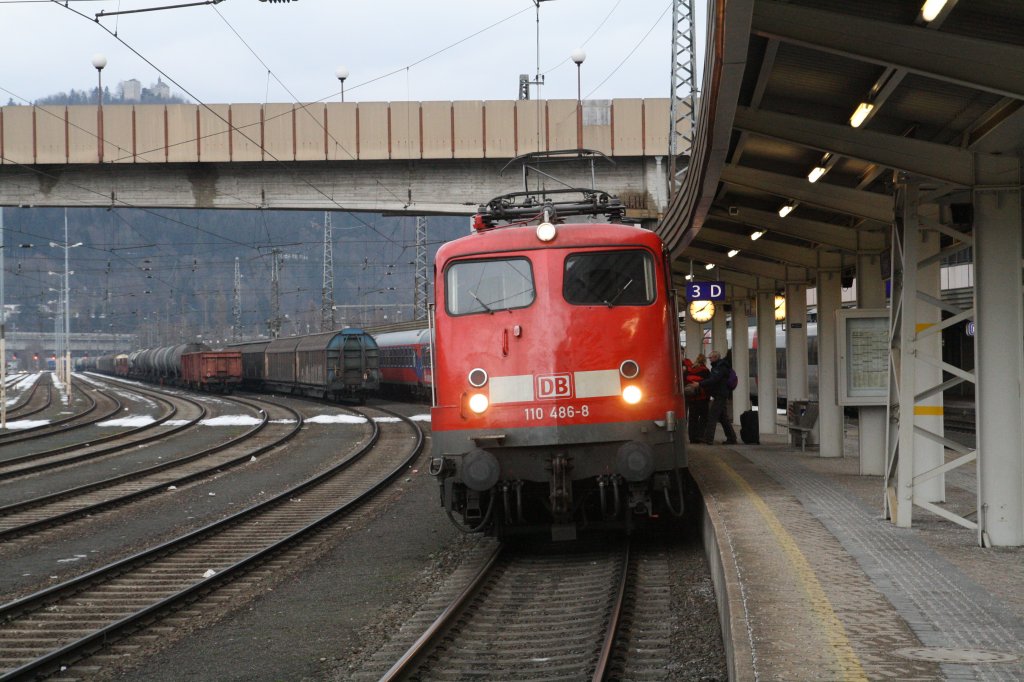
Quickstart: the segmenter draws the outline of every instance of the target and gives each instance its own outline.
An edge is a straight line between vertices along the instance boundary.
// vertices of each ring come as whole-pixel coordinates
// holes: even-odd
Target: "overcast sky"
[[[194,0],[70,0],[70,9],[48,0],[0,0],[0,48],[5,66],[0,72],[0,100],[30,101],[65,90],[93,88],[97,76],[90,59],[99,52],[109,59],[102,80],[115,93],[118,82],[135,77],[148,87],[163,71],[174,92],[202,102],[313,101],[338,97],[337,66],[344,65],[351,73],[345,83],[346,101],[516,99],[519,73],[533,74],[537,68],[535,7],[532,0],[305,0],[276,4],[254,0],[226,0],[216,5],[112,16],[93,22],[96,13],[139,9]],[[576,98],[576,67],[568,57],[574,48],[583,46],[587,55],[582,71],[584,98],[668,97],[670,77],[671,0],[550,0],[540,4],[540,70],[547,75],[542,98]],[[698,0],[697,30],[704,30],[703,0]]]

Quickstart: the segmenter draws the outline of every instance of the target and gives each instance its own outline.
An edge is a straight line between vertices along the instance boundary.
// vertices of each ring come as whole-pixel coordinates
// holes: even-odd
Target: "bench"
[[[818,403],[814,401],[791,401],[787,409],[787,426],[794,445],[799,436],[801,451],[804,451],[807,438],[815,426],[818,416]]]

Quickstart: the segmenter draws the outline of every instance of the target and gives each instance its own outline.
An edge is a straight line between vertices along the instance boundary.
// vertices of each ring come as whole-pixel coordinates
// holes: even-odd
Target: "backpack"
[[[738,382],[738,377],[734,370],[730,367],[726,382],[727,386],[730,391],[734,390],[737,386]]]

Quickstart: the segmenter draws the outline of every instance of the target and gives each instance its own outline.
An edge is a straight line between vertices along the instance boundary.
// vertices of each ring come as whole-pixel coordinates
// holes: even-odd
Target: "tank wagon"
[[[170,385],[177,385],[181,378],[181,358],[183,354],[211,350],[207,345],[199,343],[189,343],[139,351],[133,362],[130,356],[128,376],[134,379]]]
[[[522,192],[495,199],[474,218],[472,234],[443,245],[436,255],[434,372],[436,400],[431,412],[434,454],[429,469],[439,479],[442,503],[451,519],[468,531],[482,531],[499,536],[545,529],[556,539],[570,539],[584,527],[632,529],[638,521],[672,513],[680,516],[691,485],[688,478],[677,308],[667,253],[656,233],[621,224],[622,204],[605,194],[582,189],[583,200],[533,203]],[[609,223],[563,224],[558,221],[569,213],[581,215],[609,214]],[[499,227],[497,220],[514,221]]]

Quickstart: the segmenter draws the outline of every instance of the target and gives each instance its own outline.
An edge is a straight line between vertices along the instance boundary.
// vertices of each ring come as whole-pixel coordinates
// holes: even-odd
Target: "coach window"
[[[527,307],[534,301],[535,291],[531,266],[529,260],[521,258],[455,262],[446,271],[446,305],[449,315],[461,315],[485,312],[492,313],[497,311]]]
[[[591,252],[572,254],[566,258],[563,281],[563,296],[568,303],[579,305],[631,306],[652,304],[656,297],[656,290],[653,260],[648,252],[640,250],[620,250],[608,252]]]

